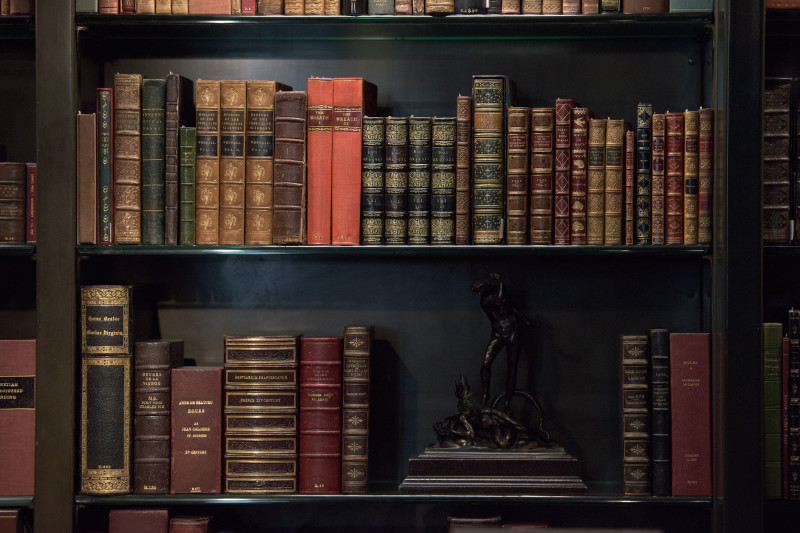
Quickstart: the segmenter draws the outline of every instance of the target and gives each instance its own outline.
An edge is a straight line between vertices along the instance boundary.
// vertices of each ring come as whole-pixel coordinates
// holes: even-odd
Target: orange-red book
[[[307,243],[313,245],[331,245],[331,212],[332,130],[333,78],[308,78],[307,161]]]

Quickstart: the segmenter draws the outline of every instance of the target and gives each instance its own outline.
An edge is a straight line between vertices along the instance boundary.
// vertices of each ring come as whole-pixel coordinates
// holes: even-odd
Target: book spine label
[[[384,243],[384,199],[385,189],[384,162],[385,140],[385,119],[381,117],[364,117],[363,122],[362,149],[361,229],[361,244],[368,245],[379,245]]]
[[[127,356],[134,352],[131,343],[131,288],[127,286],[83,286],[81,290],[81,353],[95,355],[99,354]]]
[[[555,163],[554,186],[554,245],[570,244],[570,186],[571,152],[572,115],[574,103],[572,99],[557,99],[555,106]]]
[[[472,96],[458,95],[456,105],[456,118],[457,122],[456,131],[456,221],[456,245],[462,245],[471,244],[471,146],[472,124]]]
[[[650,347],[647,335],[623,335],[621,339],[622,351],[622,428],[624,494],[629,495],[652,495],[651,445],[650,440]]]
[[[96,93],[97,107],[97,168],[98,210],[99,211],[97,236],[99,244],[110,244],[114,243],[113,202],[113,190],[114,150],[112,150],[114,129],[113,116],[113,90],[108,88],[98,88]]]
[[[553,194],[554,179],[555,119],[555,108],[533,108],[531,114],[531,145],[530,168],[531,173],[530,182],[530,244],[553,244],[553,215],[554,211]]]
[[[683,244],[683,203],[684,199],[683,188],[684,184],[683,177],[683,155],[684,117],[682,113],[666,113],[665,117],[666,127],[665,150],[665,244]]]
[[[606,119],[590,119],[588,135],[587,170],[586,211],[587,224],[586,228],[587,244],[594,245],[600,245],[604,243],[605,201],[605,191],[606,143],[607,123]]]
[[[342,494],[362,494],[367,492],[369,436],[369,399],[370,359],[373,332],[370,326],[346,326],[344,332],[342,378],[343,382],[342,407]]]
[[[473,104],[472,175],[472,214],[473,244],[502,244],[504,237],[504,203],[505,159],[504,118],[506,101],[504,103],[505,79],[497,77],[474,77],[472,90]]]
[[[652,244],[665,244],[665,190],[666,122],[666,116],[662,113],[654,113],[652,120],[652,194],[652,219],[651,223],[652,229]]]
[[[246,103],[246,82],[242,80],[226,80],[220,82],[219,192],[219,245],[244,245],[245,225],[245,125]]]
[[[34,495],[35,410],[36,340],[25,340],[0,340],[0,451],[0,470],[3,474],[0,478],[0,496]]]
[[[506,203],[506,244],[521,245],[527,244],[528,230],[528,199],[530,137],[530,109],[526,107],[509,107],[507,114],[507,118]]]
[[[699,179],[698,202],[698,244],[705,245],[711,244],[713,240],[713,195],[714,173],[714,109],[700,109],[699,114]]]
[[[699,203],[699,111],[686,110],[684,114],[684,125],[685,129],[684,138],[684,209],[683,213],[684,221],[684,233],[683,238],[684,244],[698,244]]]
[[[434,117],[432,124],[432,157],[431,180],[431,243],[435,245],[455,244],[455,230],[456,208],[455,198],[456,192],[456,117]]]
[[[609,119],[607,124],[606,137],[605,196],[604,244],[612,244],[619,245],[623,244],[623,222],[624,212],[625,166],[624,142],[626,130],[624,120]]]
[[[652,105],[647,103],[639,103],[637,107],[636,154],[636,229],[635,244],[648,244],[652,243],[651,221],[652,211],[651,155],[652,149]]]
[[[386,146],[385,157],[385,202],[384,243],[389,244],[405,244],[407,240],[408,202],[408,117],[387,117],[385,129]]]
[[[114,198],[114,239],[116,244],[142,244],[141,222],[141,211],[142,207],[141,188],[141,99],[142,76],[137,74],[114,74],[114,184],[113,188]]]
[[[429,243],[430,238],[431,190],[431,119],[427,117],[409,117],[408,122],[408,136],[409,140],[408,149],[408,207],[407,240],[408,244],[423,245]]]
[[[194,245],[196,241],[196,221],[195,217],[196,195],[196,176],[195,172],[196,144],[196,128],[181,126],[179,133],[180,138],[179,142],[180,146],[179,178],[180,182],[179,197],[179,204],[180,208],[179,215],[180,224],[179,231],[179,241],[181,245]]]
[[[196,245],[212,245],[219,244],[220,169],[219,151],[220,137],[220,82],[212,80],[197,80],[196,85],[196,190]]]
[[[309,78],[308,83],[308,200],[307,204],[308,244],[331,245],[331,207],[332,133],[333,80],[329,78]]]
[[[165,139],[166,109],[166,79],[144,79],[142,83],[142,237],[142,243],[148,245],[164,244],[165,212]]]
[[[273,243],[278,245],[297,244],[306,244],[306,135],[307,93],[303,91],[283,91],[277,93],[275,99],[275,162]]]

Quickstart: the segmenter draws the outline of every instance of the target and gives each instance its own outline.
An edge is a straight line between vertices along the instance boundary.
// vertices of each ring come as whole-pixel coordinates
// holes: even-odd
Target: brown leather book
[[[304,0],[284,0],[284,15],[305,15],[305,5]]]
[[[581,6],[581,12],[584,14],[596,14],[600,12],[600,0],[583,0]]]
[[[169,533],[210,533],[211,529],[212,517],[176,517],[169,520]]]
[[[108,533],[169,533],[169,518],[167,509],[113,509],[108,512],[109,529]]]
[[[222,369],[214,367],[182,367],[171,370],[171,449],[170,494],[221,494],[222,478],[221,469]]]
[[[553,216],[554,208],[553,197],[554,175],[555,123],[555,108],[533,108],[531,112],[531,150],[530,169],[531,173],[530,210],[530,244],[553,244]]]
[[[0,496],[29,496],[34,494],[35,409],[36,340],[30,339],[24,340],[0,340],[0,473]]]
[[[471,148],[472,120],[472,96],[458,95],[456,105],[456,195],[455,200],[456,204],[455,241],[456,245],[465,245],[470,244],[471,240]]]
[[[26,196],[26,163],[0,162],[0,244],[25,244],[26,240],[25,202]]]
[[[521,14],[521,4],[520,0],[501,0],[501,14]]]
[[[684,227],[683,244],[698,244],[699,204],[699,110],[686,110],[684,114],[684,197],[683,211]]]
[[[220,171],[220,80],[197,80],[195,85],[196,97],[196,245],[212,245],[219,244]]]
[[[136,0],[119,0],[120,13],[125,14],[136,14]]]
[[[574,101],[570,99],[557,99],[555,105],[555,163],[554,186],[554,245],[570,244],[570,188],[572,116]]]
[[[156,0],[155,11],[156,14],[172,14],[172,0]]]
[[[87,114],[77,113],[77,186],[78,190],[77,199],[77,244],[97,244],[97,208],[96,143],[96,113]]]
[[[581,11],[581,0],[562,0],[562,14],[579,14]]]
[[[562,0],[543,0],[542,13],[546,15],[551,14],[562,14]]]
[[[667,13],[669,10],[669,0],[622,0],[622,13],[629,14],[652,13]]]
[[[624,195],[625,181],[625,155],[624,150],[626,127],[623,119],[608,119],[606,129],[605,199],[604,244],[614,244],[619,245],[623,243],[623,224],[625,199]]]
[[[187,15],[189,14],[188,0],[172,0],[172,14],[176,14]]]
[[[114,234],[115,244],[142,244],[141,212],[142,208],[141,197],[141,96],[142,76],[138,74],[114,74]]]
[[[231,0],[188,0],[189,10],[189,14],[209,14],[213,15],[216,14],[231,15]]]
[[[273,244],[280,245],[306,244],[306,133],[307,93],[303,91],[282,91],[275,94],[274,186]]]
[[[9,15],[35,15],[35,0],[9,0]]]
[[[384,238],[385,244],[407,244],[408,206],[408,117],[387,117],[385,128],[385,201]]]
[[[245,122],[246,98],[246,82],[242,80],[222,80],[220,84],[220,120],[219,153],[219,245],[244,245],[245,223]]]
[[[700,117],[699,128],[699,179],[698,202],[698,243],[702,245],[712,244],[713,238],[713,195],[714,173],[714,109],[701,108],[699,112]],[[800,190],[795,192],[800,195]]]
[[[136,0],[136,14],[156,14],[156,0]]]
[[[605,183],[606,137],[607,123],[606,119],[590,119],[588,131],[587,174],[586,207],[586,243],[590,245],[600,245],[604,243],[605,201]]]
[[[570,244],[575,245],[586,244],[587,235],[586,230],[587,201],[586,196],[587,178],[588,126],[591,114],[588,108],[575,107],[572,112],[571,151],[570,180]]]
[[[114,155],[113,94],[113,88],[97,88],[96,93],[97,131],[96,139],[97,163],[96,175],[98,195],[97,202],[97,244],[112,245],[114,241],[113,233],[114,229],[113,190]]]
[[[635,180],[635,152],[636,140],[634,131],[628,130],[625,135],[625,171],[624,194],[625,205],[624,218],[624,244],[629,245],[634,244],[634,238],[635,208],[634,204]]]
[[[665,190],[666,169],[665,165],[666,151],[666,118],[664,113],[654,113],[652,120],[652,164],[651,168],[652,188],[651,211],[652,220],[651,227],[652,244],[665,244],[665,211],[666,207]]]
[[[531,110],[527,107],[510,107],[507,112],[507,142],[506,202],[506,244],[515,245],[523,245],[528,243],[528,223],[529,211],[528,206],[529,190],[530,118]]]
[[[257,15],[278,15],[283,14],[283,0],[257,0]]]
[[[665,152],[665,244],[683,244],[684,233],[683,228],[683,217],[684,185],[683,181],[684,147],[684,114],[679,112],[673,113],[669,112],[665,114],[666,129]]]
[[[652,495],[652,479],[650,429],[650,348],[648,335],[621,335],[622,426],[623,468],[624,495]]]
[[[370,367],[373,333],[373,327],[351,325],[344,328],[343,360],[342,375],[343,386],[342,399],[342,494],[363,494],[367,492],[368,484],[369,424],[369,405]]]
[[[394,5],[395,11],[395,15],[412,15],[413,11],[412,0],[395,0]]]
[[[179,130],[181,126],[193,126],[195,122],[194,95],[194,88],[192,80],[175,73],[171,73],[166,77],[165,136],[165,225],[164,245],[177,245],[179,234]]]
[[[455,10],[454,0],[427,0],[425,3],[425,13],[432,15],[446,15],[453,14]]]
[[[765,0],[765,9],[795,9],[800,8],[800,0]]]
[[[542,14],[542,0],[522,0],[521,5],[521,14]]]
[[[766,77],[764,81],[763,103],[762,186],[762,237],[765,243],[788,243],[791,238],[791,146],[791,128],[790,105],[793,89],[793,80],[789,78]]]
[[[635,244],[652,244],[651,224],[652,220],[652,192],[651,169],[652,162],[651,158],[652,144],[652,104],[639,102],[637,106],[636,141],[636,184],[635,197],[636,211],[635,226],[636,234],[634,240]]]
[[[434,117],[432,121],[432,140],[431,151],[432,155],[431,178],[431,245],[455,244],[455,205],[456,183],[455,169],[456,165],[456,117]]]

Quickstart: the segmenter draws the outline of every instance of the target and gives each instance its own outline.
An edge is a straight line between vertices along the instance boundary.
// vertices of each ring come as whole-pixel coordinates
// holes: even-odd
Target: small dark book
[[[26,240],[25,206],[26,194],[26,183],[27,179],[25,163],[3,162],[0,166],[0,244],[25,244]]]
[[[109,526],[108,533],[168,533],[169,529],[169,513],[167,509],[111,509],[108,514]]]
[[[361,218],[361,245],[379,245],[384,243],[384,198],[385,188],[384,181],[385,119],[381,117],[364,117],[362,129],[362,161]]]
[[[432,136],[431,155],[432,159],[431,174],[431,244],[438,245],[455,244],[456,196],[456,117],[434,117],[432,124]]]
[[[180,161],[181,157],[180,128],[194,126],[195,117],[194,98],[194,85],[192,80],[175,73],[170,73],[166,79],[165,158],[165,224],[164,244],[169,245],[177,245],[180,241],[179,213],[180,209]]]
[[[652,105],[648,103],[639,103],[637,107],[636,152],[636,178],[635,201],[636,212],[634,244],[652,244],[651,220],[652,210],[652,185],[651,181],[652,155]]]
[[[668,329],[652,329],[649,335],[650,344],[651,408],[652,442],[652,455],[653,461],[652,482],[653,496],[671,496],[671,432],[670,409],[670,384],[669,333]]]
[[[408,156],[409,160],[408,169],[408,244],[417,245],[429,244],[430,238],[431,186],[431,119],[427,117],[413,117],[408,118]]]
[[[368,480],[369,432],[370,365],[374,329],[370,326],[358,326],[353,325],[344,327],[342,379],[343,384],[342,399],[342,494],[363,494],[367,492]]]
[[[193,245],[196,241],[196,165],[195,161],[196,155],[196,128],[182,126],[179,131],[179,153],[180,157],[179,166],[179,241],[181,245]]]
[[[142,244],[151,245],[164,244],[164,204],[165,182],[165,138],[166,104],[166,79],[144,79],[142,83],[141,147],[142,197]]]
[[[650,356],[649,340],[647,335],[621,335],[622,356],[621,360],[622,404],[623,489],[625,495],[652,495],[652,476],[650,430],[650,382],[649,378]]]
[[[385,244],[407,244],[408,210],[408,176],[409,172],[408,117],[387,117],[385,131],[385,197],[384,201],[385,211],[385,220],[384,224]]]

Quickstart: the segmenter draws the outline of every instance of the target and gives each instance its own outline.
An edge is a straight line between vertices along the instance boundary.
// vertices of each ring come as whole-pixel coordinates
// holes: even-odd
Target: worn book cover
[[[306,177],[306,135],[307,93],[303,91],[280,91],[275,95],[275,133],[273,242],[277,245],[293,245],[306,243],[306,192],[307,188]]]
[[[142,240],[141,217],[142,213],[141,178],[142,165],[141,154],[141,98],[142,76],[138,74],[114,74],[114,122],[114,169],[113,178],[114,240],[115,244],[141,244]]]
[[[591,112],[588,108],[580,107],[574,107],[572,113],[571,150],[569,200],[570,233],[568,242],[573,245],[582,245],[587,243],[587,185],[588,129]]]
[[[245,240],[245,124],[246,102],[246,82],[242,80],[222,80],[220,84],[219,190],[219,245],[243,245]]]
[[[621,119],[608,119],[606,133],[605,195],[604,206],[605,211],[604,228],[604,244],[623,244],[623,233],[625,173],[625,166],[624,142],[626,131],[625,121]]]
[[[307,181],[308,185],[307,200],[307,240],[309,245],[331,245],[331,201],[332,139],[333,78],[308,78],[308,121],[307,130],[308,156]]]
[[[196,245],[212,245],[219,244],[220,172],[219,146],[220,142],[220,80],[197,80],[195,85],[196,91],[196,160],[195,164],[196,180]]]
[[[557,245],[570,244],[570,186],[571,152],[572,115],[575,104],[572,99],[557,99],[555,103],[555,148],[554,201],[553,243]]]
[[[684,230],[683,232],[684,173],[683,169],[684,161],[683,149],[684,143],[684,115],[680,112],[666,112],[665,117],[666,132],[665,143],[665,244],[683,244]]]
[[[471,243],[471,192],[472,188],[471,177],[472,101],[472,97],[468,95],[458,95],[456,102],[456,153],[455,232],[455,244],[460,245],[466,245]]]
[[[762,186],[762,208],[763,224],[762,236],[765,243],[789,243],[792,237],[791,230],[792,216],[790,207],[791,203],[792,155],[791,122],[791,98],[795,81],[789,78],[766,77],[764,81],[763,103]]]
[[[149,245],[164,244],[165,166],[166,85],[166,79],[148,79],[142,81],[142,139],[141,144],[142,166],[142,244]]]
[[[590,119],[588,133],[587,172],[586,207],[586,243],[590,245],[600,245],[604,243],[605,227],[605,180],[607,119]]]
[[[553,215],[554,211],[553,194],[554,181],[555,119],[555,107],[538,107],[531,110],[530,199],[530,244],[545,245],[553,243]]]
[[[506,158],[506,244],[515,245],[523,245],[528,243],[528,221],[529,211],[528,207],[530,155],[530,118],[531,110],[527,107],[509,107],[507,113],[507,124],[506,139],[507,143]]]
[[[783,324],[779,323],[763,323],[762,328],[762,358],[763,372],[762,376],[763,462],[764,498],[773,500],[781,498],[783,493],[782,480],[782,417],[781,406],[782,398],[781,391],[782,355]]]
[[[623,487],[625,495],[652,495],[652,472],[650,431],[651,425],[650,404],[650,343],[647,335],[621,335],[622,360],[621,371],[622,389],[622,437]]]
[[[373,326],[352,325],[344,328],[343,358],[342,377],[343,382],[342,405],[342,492],[346,494],[363,494],[367,492],[368,483],[369,429],[370,368],[373,337]]]
[[[431,176],[431,244],[437,245],[446,244],[455,244],[456,196],[456,117],[434,117],[432,123],[432,138],[431,155],[432,159]]]
[[[705,245],[711,244],[713,239],[713,196],[714,174],[714,109],[702,108],[699,111],[699,178],[698,201],[698,244]],[[800,193],[800,191],[796,191],[796,195]]]
[[[31,496],[34,492],[35,411],[36,340],[31,339],[0,340],[0,473],[0,496]]]
[[[671,439],[670,372],[669,331],[665,329],[653,329],[649,331],[650,351],[651,406],[652,448],[652,483],[654,496],[671,496]]]
[[[621,0],[622,6],[622,13],[630,14],[647,13],[665,13],[669,11],[669,0]]]
[[[407,240],[408,204],[408,117],[387,117],[385,131],[385,209],[384,232],[384,243],[389,244],[405,244]]]
[[[77,214],[77,244],[97,244],[97,191],[96,160],[96,113],[78,113],[77,118]]]
[[[96,142],[97,162],[96,176],[97,182],[97,243],[109,245],[114,242],[114,211],[113,207],[114,163],[114,122],[113,89],[109,88],[98,88],[96,92],[97,126]]]

